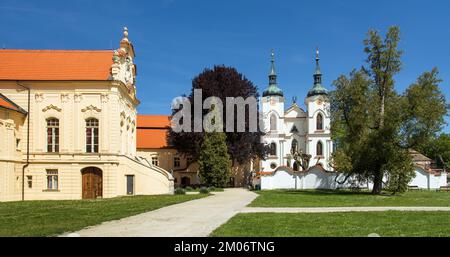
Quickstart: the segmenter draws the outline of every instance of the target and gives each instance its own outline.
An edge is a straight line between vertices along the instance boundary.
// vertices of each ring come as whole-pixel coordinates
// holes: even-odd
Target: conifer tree
[[[221,187],[225,187],[227,183],[230,176],[231,163],[226,142],[226,137],[225,133],[214,132],[212,133],[206,133],[201,147],[198,161],[199,165],[199,176],[201,180],[202,184],[209,186]]]

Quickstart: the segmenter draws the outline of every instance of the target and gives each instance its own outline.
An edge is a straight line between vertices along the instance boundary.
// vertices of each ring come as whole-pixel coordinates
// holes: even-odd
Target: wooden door
[[[92,167],[93,168],[87,168],[82,171],[82,198],[85,199],[92,199],[101,198],[102,196],[102,172],[100,169]]]
[[[181,186],[184,187],[189,186],[190,184],[190,178],[188,177],[182,177],[181,180]]]

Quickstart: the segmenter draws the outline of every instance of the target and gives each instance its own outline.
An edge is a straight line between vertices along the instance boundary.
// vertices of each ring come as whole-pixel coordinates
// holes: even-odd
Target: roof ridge
[[[63,49],[0,49],[1,52],[112,52],[115,50],[107,49]]]
[[[21,107],[10,99],[1,93],[0,94],[0,98],[2,99],[16,108],[14,109],[7,106],[0,106],[1,107],[2,107],[19,112],[23,114],[27,114],[27,111],[26,111]]]
[[[152,116],[153,117],[158,117],[156,116],[161,117],[171,117],[171,115],[157,114],[136,114],[139,116],[144,116],[148,117]]]

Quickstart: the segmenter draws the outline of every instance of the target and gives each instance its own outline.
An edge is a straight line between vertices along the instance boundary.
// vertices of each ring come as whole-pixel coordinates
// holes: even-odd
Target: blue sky
[[[312,84],[312,73],[314,69],[314,53],[316,46],[320,46],[322,70],[326,87],[332,90],[331,83],[341,74],[346,74],[364,64],[365,57],[362,43],[368,29],[374,28],[384,32],[391,24],[400,26],[402,34],[401,48],[405,51],[403,71],[396,77],[398,91],[402,91],[415,80],[422,72],[431,70],[435,66],[440,69],[440,76],[444,81],[441,85],[449,102],[450,96],[450,14],[450,2],[446,0],[423,1],[413,0],[394,1],[382,0],[372,1],[350,0],[279,1],[253,0],[161,0],[139,1],[21,1],[1,0],[0,5],[0,47],[19,49],[106,49],[117,48],[122,35],[122,27],[127,26],[137,54],[136,61],[138,68],[138,96],[142,102],[138,112],[149,114],[169,114],[171,99],[189,91],[192,79],[205,68],[219,63],[235,67],[258,86],[260,93],[266,87],[271,48],[275,50],[279,86],[284,90],[288,103],[294,95],[302,102]],[[446,132],[450,132],[450,126],[446,126]]]

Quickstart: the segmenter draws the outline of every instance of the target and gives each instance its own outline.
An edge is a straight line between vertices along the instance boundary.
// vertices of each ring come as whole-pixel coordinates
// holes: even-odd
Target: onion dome
[[[314,96],[317,95],[328,95],[328,90],[324,87],[322,85],[322,73],[321,73],[319,61],[320,61],[319,55],[319,51],[317,48],[316,55],[316,68],[313,76],[314,78],[314,85],[312,89],[308,92],[308,97]]]
[[[278,87],[277,82],[277,76],[275,68],[275,63],[274,65],[275,59],[275,55],[273,51],[272,50],[271,57],[271,66],[269,74],[269,85],[267,89],[263,91],[263,97],[272,96],[279,96],[283,97],[284,95],[281,89]]]

